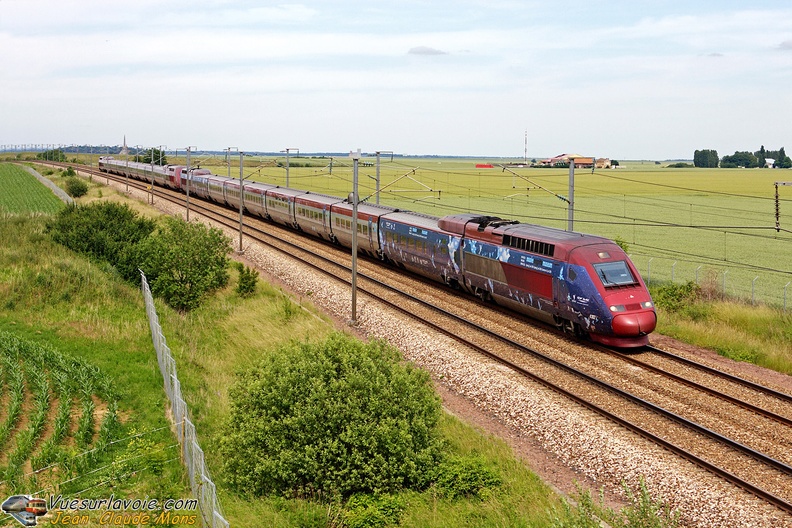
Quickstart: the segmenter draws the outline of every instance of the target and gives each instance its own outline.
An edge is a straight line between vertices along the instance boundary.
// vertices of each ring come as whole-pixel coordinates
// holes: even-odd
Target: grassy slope
[[[177,460],[166,465],[164,478],[158,479],[144,471],[115,489],[103,487],[92,490],[92,494],[143,496],[164,496],[186,497],[189,493],[184,484],[184,472],[178,460],[178,451],[170,447],[175,441],[164,415],[164,397],[161,378],[151,348],[150,337],[140,294],[135,288],[120,283],[118,279],[63,248],[50,242],[43,232],[44,218],[7,217],[0,221],[0,277],[0,328],[35,342],[48,344],[65,354],[82,357],[111,377],[121,394],[120,413],[126,434],[164,428],[159,432],[145,437]]]

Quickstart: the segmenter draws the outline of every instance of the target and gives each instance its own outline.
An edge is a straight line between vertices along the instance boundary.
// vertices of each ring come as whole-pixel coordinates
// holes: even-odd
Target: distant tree
[[[718,168],[719,163],[717,150],[703,149],[705,150],[696,150],[694,153],[694,167],[711,168]]]
[[[759,151],[755,153],[755,154],[757,158],[757,162],[759,167],[764,168],[766,165],[766,160],[767,154],[764,145],[761,145],[761,147]]]
[[[730,156],[729,155],[725,156],[721,159],[721,167],[726,168],[735,168],[739,167],[750,168],[754,168],[758,167],[758,160],[755,154],[746,151],[738,152]]]
[[[792,168],[792,159],[785,154],[785,150],[782,146],[779,152],[777,159],[776,157],[775,168],[785,168],[787,169]]]
[[[619,164],[618,160],[611,160],[611,166],[615,167],[619,166]]]
[[[36,154],[36,159],[50,161],[65,162],[67,158],[64,153],[61,149],[52,149]]]
[[[167,165],[167,158],[164,152],[157,148],[150,148],[139,154],[135,156],[134,160],[143,163],[151,164],[153,162],[154,165]]]

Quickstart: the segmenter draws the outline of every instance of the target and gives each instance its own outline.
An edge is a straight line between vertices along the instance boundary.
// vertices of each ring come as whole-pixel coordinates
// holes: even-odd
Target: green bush
[[[629,251],[629,246],[627,242],[623,239],[622,238],[617,236],[617,237],[613,239],[614,243],[615,243],[626,253],[630,252]]]
[[[236,292],[242,297],[249,297],[255,294],[259,273],[255,270],[246,266],[240,262],[235,262],[234,266],[235,266],[239,273],[239,281],[237,285]]]
[[[62,209],[47,225],[46,229],[55,241],[76,252],[98,261],[107,262],[119,269],[121,275],[130,280],[139,280],[136,263],[131,261],[136,245],[148,236],[155,229],[155,224],[152,220],[141,218],[128,206],[112,202],[97,202],[85,206],[73,205]]]
[[[653,292],[652,296],[656,305],[671,312],[679,312],[689,305],[698,301],[701,296],[701,289],[695,282],[689,281],[683,284],[670,283],[661,285]]]
[[[441,496],[452,499],[459,498],[485,498],[491,489],[500,486],[502,481],[497,471],[487,466],[485,460],[478,456],[469,456],[467,457],[452,457],[440,464],[436,470],[435,483],[436,488]]]
[[[431,478],[431,469],[438,460],[441,445],[435,430],[442,410],[427,373],[401,362],[398,351],[382,342],[364,343],[336,334],[319,344],[293,343],[274,352],[258,364],[245,368],[230,391],[231,414],[221,439],[225,479],[235,490],[258,496],[277,494],[288,496],[350,496],[357,493],[387,493],[404,488],[419,489],[427,486]]]
[[[376,496],[363,494],[356,494],[349,499],[342,514],[346,528],[378,528],[398,525],[402,513],[406,506],[404,499],[398,496],[388,495],[380,495]]]
[[[190,223],[178,218],[166,217],[157,232],[151,235],[136,248],[136,260],[146,275],[153,294],[162,297],[169,305],[178,310],[185,311],[197,308],[207,294],[227,285],[229,279],[228,266],[228,254],[232,251],[229,239],[218,228],[210,228],[200,223]]]
[[[71,177],[66,180],[65,185],[65,189],[68,195],[74,198],[78,198],[88,193],[88,186],[86,182],[81,179],[77,177]]]

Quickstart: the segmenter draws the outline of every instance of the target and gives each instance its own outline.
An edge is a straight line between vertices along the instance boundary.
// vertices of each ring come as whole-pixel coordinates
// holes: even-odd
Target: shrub
[[[65,189],[68,195],[74,198],[78,198],[88,193],[88,184],[81,179],[77,177],[71,177],[66,180]]]
[[[613,241],[616,244],[626,253],[630,252],[629,251],[629,246],[627,242],[623,239],[622,238],[617,236]]]
[[[395,526],[399,524],[400,517],[406,505],[404,499],[398,496],[388,495],[375,496],[363,494],[356,494],[349,499],[343,511],[343,519],[347,528],[378,528],[388,526]]]
[[[440,495],[452,499],[464,497],[469,498],[486,498],[489,490],[500,485],[502,481],[497,471],[487,466],[483,458],[476,456],[452,457],[440,464],[436,470],[435,485]]]
[[[140,218],[137,213],[127,206],[112,202],[97,202],[85,206],[73,205],[62,209],[47,225],[46,229],[54,241],[95,260],[107,262],[118,268],[122,275],[129,279],[137,279],[136,265],[129,262],[130,256],[134,251],[134,247],[154,230],[155,224],[152,220]]]
[[[191,310],[198,307],[205,296],[211,292],[227,285],[229,278],[228,269],[228,254],[232,251],[229,239],[218,228],[210,228],[200,223],[190,223],[178,218],[166,217],[158,231],[150,236],[136,248],[136,260],[146,275],[153,294],[160,296],[172,307],[182,311]]]
[[[701,289],[695,282],[689,281],[687,283],[681,284],[670,283],[662,285],[653,294],[653,299],[656,305],[671,312],[679,312],[700,299],[701,295]]]
[[[237,285],[236,292],[242,297],[249,297],[255,294],[259,273],[255,270],[246,266],[240,262],[235,262],[234,266],[235,266],[239,273],[239,281]]]
[[[348,497],[357,493],[387,493],[404,488],[420,489],[431,480],[430,470],[438,459],[441,445],[435,429],[440,416],[440,405],[427,373],[401,362],[397,351],[383,342],[364,343],[336,334],[319,344],[293,343],[274,352],[259,363],[243,371],[230,391],[231,414],[221,439],[225,478],[234,489],[255,495],[278,494],[286,496],[309,496],[316,493],[326,496]]]

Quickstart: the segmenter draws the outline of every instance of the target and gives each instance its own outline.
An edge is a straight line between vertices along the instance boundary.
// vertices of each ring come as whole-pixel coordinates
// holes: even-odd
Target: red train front
[[[592,339],[610,346],[625,347],[634,347],[648,344],[648,336],[655,328],[657,320],[652,299],[642,279],[631,261],[619,246],[603,238],[600,243],[579,245],[568,252],[568,264],[564,281],[566,317],[586,331]]]

